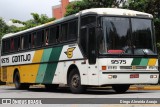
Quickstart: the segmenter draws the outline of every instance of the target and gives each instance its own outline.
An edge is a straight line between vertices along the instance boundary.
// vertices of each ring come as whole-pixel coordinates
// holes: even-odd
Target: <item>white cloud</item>
[[[11,21],[9,21],[5,23],[9,26],[15,25],[13,26],[19,27],[23,27],[24,25],[18,23],[14,23]]]

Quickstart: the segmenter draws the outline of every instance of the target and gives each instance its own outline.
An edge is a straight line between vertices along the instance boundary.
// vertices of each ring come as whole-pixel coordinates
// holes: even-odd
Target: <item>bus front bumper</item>
[[[159,79],[159,72],[131,72],[133,73],[125,72],[102,72],[100,77],[102,78],[99,78],[99,85],[117,84],[157,84]]]

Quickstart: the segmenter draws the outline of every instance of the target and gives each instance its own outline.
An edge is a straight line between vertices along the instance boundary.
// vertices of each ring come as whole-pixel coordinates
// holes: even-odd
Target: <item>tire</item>
[[[72,69],[69,75],[69,83],[68,81],[70,89],[72,93],[79,94],[83,93],[85,90],[86,89],[84,85],[83,87],[81,84],[81,80],[80,75],[77,69]]]
[[[29,89],[30,84],[29,86],[29,84],[21,83],[20,81],[20,77],[19,72],[16,72],[14,76],[14,80],[15,88],[19,90],[24,89]]]
[[[46,90],[51,91],[52,91],[58,88],[59,86],[59,84],[45,84],[45,86]]]
[[[129,89],[130,85],[126,85],[126,84],[121,85],[117,84],[118,85],[112,85],[112,87],[115,91],[117,93],[124,93]]]

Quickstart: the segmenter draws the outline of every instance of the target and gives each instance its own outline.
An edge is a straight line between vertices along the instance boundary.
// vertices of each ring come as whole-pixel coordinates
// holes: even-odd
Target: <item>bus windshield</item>
[[[104,35],[100,37],[99,53],[102,54],[125,54],[144,55],[154,55],[155,51],[153,36],[152,25],[152,20],[148,19],[130,18],[114,17],[103,17],[102,20],[103,34]]]

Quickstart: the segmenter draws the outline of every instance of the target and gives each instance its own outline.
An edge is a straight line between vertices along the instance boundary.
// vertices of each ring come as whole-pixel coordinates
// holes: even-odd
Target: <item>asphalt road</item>
[[[57,88],[59,89],[52,91],[48,91],[44,89],[46,88],[37,87],[33,87],[28,90],[17,90],[13,87],[15,86],[0,86],[0,98],[160,98],[160,90],[129,90],[125,93],[121,94],[116,94],[113,90],[108,88],[96,89],[87,89],[87,91],[83,94],[72,94],[68,88]]]

